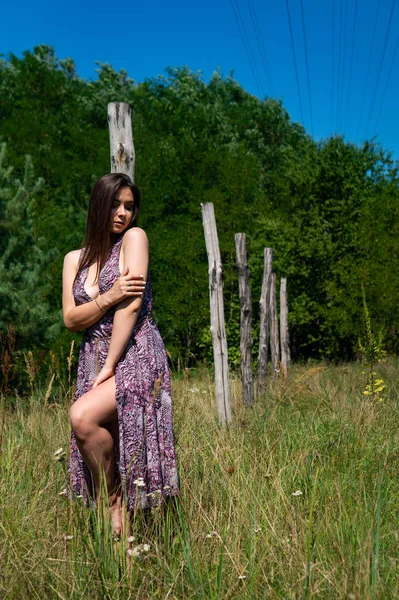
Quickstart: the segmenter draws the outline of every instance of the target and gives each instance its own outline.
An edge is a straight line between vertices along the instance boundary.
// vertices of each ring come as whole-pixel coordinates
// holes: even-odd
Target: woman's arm
[[[113,376],[115,367],[127,344],[130,338],[135,325],[138,319],[142,303],[142,297],[137,298],[127,298],[118,304],[114,316],[113,327],[109,349],[106,361],[104,366],[94,381],[93,388],[109,378]],[[127,231],[124,237],[122,245],[123,260],[124,268],[128,267],[130,272],[139,272],[147,275],[149,263],[148,240],[146,233],[141,229],[136,227]]]
[[[105,312],[112,306],[127,298],[141,297],[145,287],[145,282],[142,277],[136,277],[129,274],[129,270],[125,268],[121,276],[117,279],[112,287],[108,292],[97,296],[95,300],[76,306],[73,294],[73,285],[78,265],[80,254],[80,250],[69,252],[64,258],[63,277],[63,316],[65,325],[70,332],[78,331],[86,328],[92,325],[102,318]],[[129,284],[133,281],[133,285]]]

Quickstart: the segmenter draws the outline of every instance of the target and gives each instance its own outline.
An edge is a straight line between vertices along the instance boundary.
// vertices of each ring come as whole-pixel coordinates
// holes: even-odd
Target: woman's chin
[[[111,232],[115,234],[120,234],[124,232],[126,230],[127,226],[128,225],[118,226],[113,225],[111,229]]]

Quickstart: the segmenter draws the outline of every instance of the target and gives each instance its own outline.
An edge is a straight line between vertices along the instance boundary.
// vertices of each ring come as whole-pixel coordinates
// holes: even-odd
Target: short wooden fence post
[[[273,377],[277,377],[280,367],[280,355],[279,332],[279,328],[277,312],[276,291],[276,276],[274,272],[272,275],[272,283],[270,292],[270,313],[271,321],[270,334],[271,356],[272,371]]]
[[[270,323],[270,293],[272,274],[273,248],[264,248],[264,265],[261,295],[259,304],[260,306],[260,327],[259,344],[258,367],[258,384],[257,389],[259,395],[263,394],[265,390],[267,377],[268,350]]]
[[[246,406],[252,406],[254,402],[254,391],[252,367],[252,309],[252,301],[249,280],[249,269],[247,260],[246,241],[245,233],[237,233],[235,236],[236,260],[238,272],[240,307],[240,357],[241,375],[243,394],[243,401]]]
[[[281,350],[281,361],[284,367],[285,373],[287,373],[291,362],[290,357],[289,337],[288,322],[288,308],[287,285],[287,278],[281,278],[280,289],[280,328]]]
[[[210,310],[211,314],[211,331],[213,343],[217,411],[220,426],[232,421],[227,345],[225,329],[223,291],[223,273],[213,203],[208,203],[201,204],[204,231],[209,267]]]

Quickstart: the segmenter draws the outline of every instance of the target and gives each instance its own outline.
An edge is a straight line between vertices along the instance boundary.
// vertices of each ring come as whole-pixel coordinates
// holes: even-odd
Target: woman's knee
[[[91,418],[89,413],[86,409],[84,405],[82,405],[78,402],[72,405],[70,412],[70,418],[71,426],[76,436],[80,439],[85,439],[90,436],[95,428],[95,424]]]

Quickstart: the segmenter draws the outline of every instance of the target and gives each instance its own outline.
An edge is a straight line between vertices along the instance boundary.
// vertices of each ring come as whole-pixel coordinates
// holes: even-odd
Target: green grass
[[[58,493],[64,488],[66,463],[54,461],[53,454],[60,447],[67,449],[69,434],[68,409],[71,393],[52,397],[50,406],[37,391],[30,399],[10,399],[5,419],[0,456],[0,596],[9,599],[124,599],[135,598],[190,599],[339,598],[358,599],[399,597],[399,508],[398,360],[391,359],[377,367],[388,389],[383,402],[363,395],[366,379],[360,365],[292,367],[288,379],[270,385],[265,397],[257,400],[254,410],[242,407],[239,377],[232,376],[233,426],[222,432],[217,426],[212,376],[206,370],[173,379],[175,431],[182,489],[178,502],[164,511],[157,510],[149,517],[137,512],[134,518],[134,544],[149,543],[151,549],[139,560],[127,555],[128,542],[113,543],[109,528],[78,502],[70,502]]]

